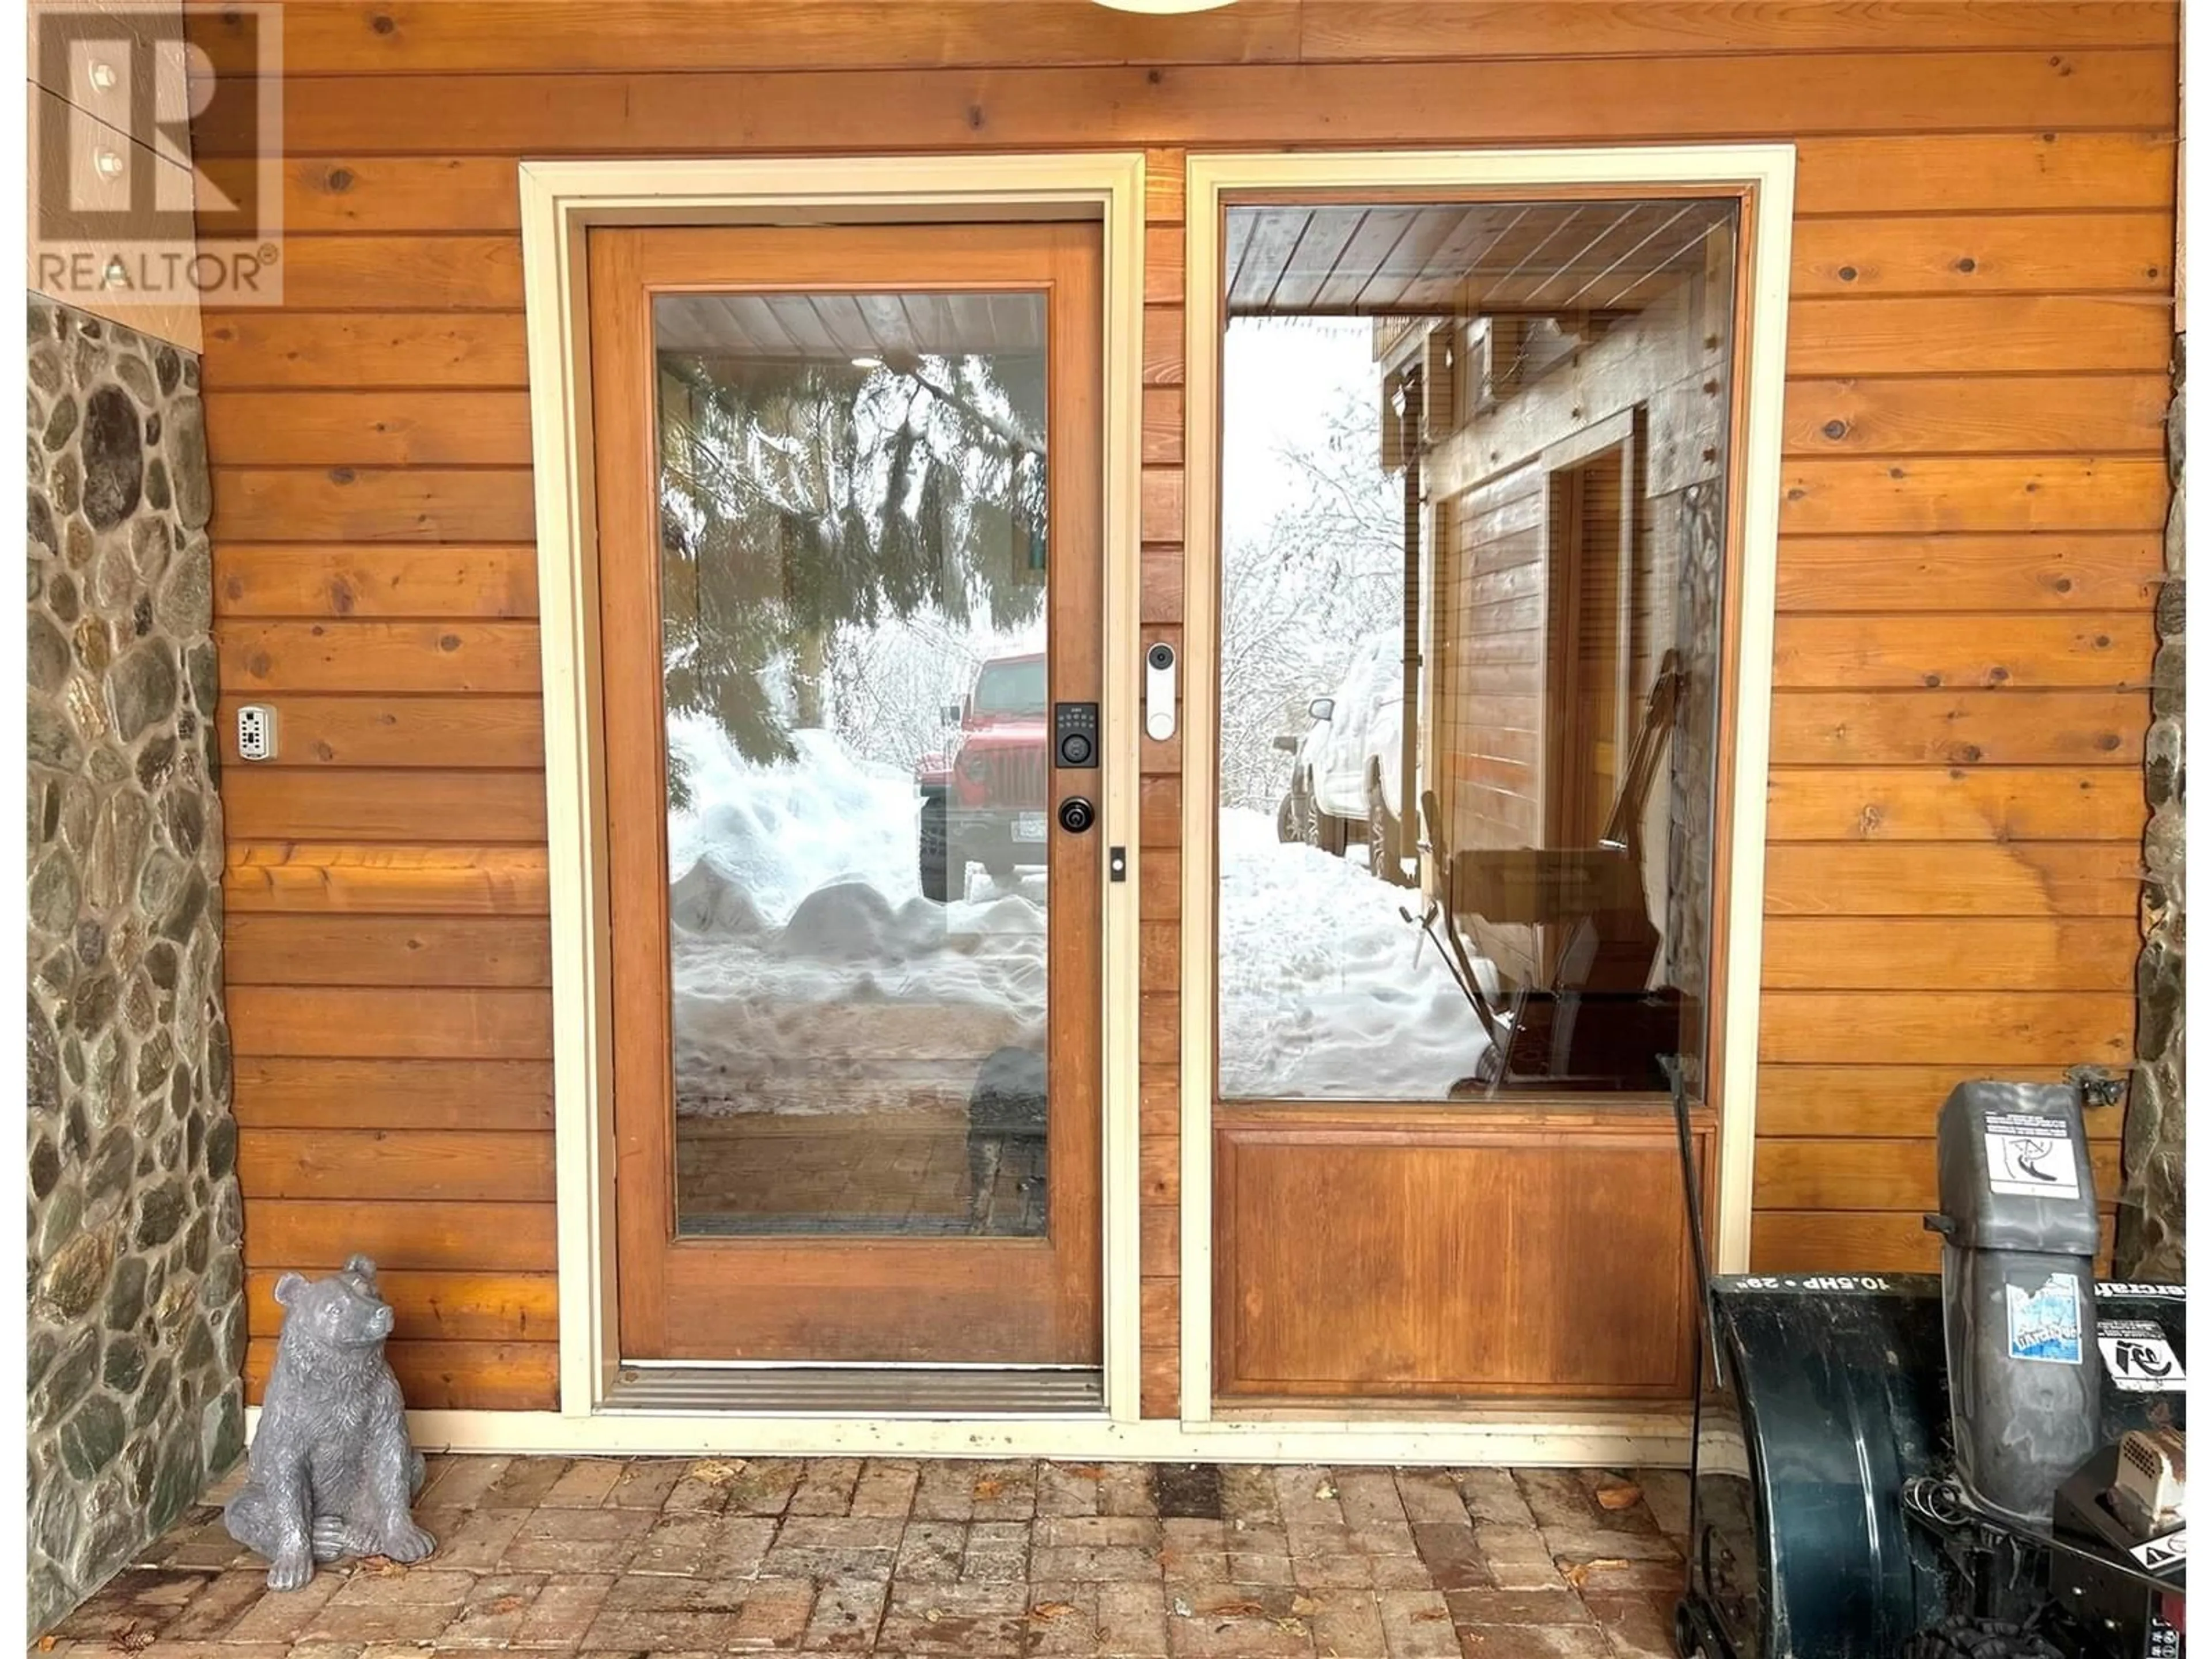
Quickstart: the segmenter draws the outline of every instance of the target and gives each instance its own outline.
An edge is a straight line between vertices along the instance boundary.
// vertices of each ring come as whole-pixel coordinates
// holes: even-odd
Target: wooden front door
[[[1101,685],[1101,239],[1096,224],[904,225],[591,231],[589,270],[613,996],[617,1241],[622,1355],[629,1359],[1097,1365],[1100,1327],[1100,832],[1063,810],[1101,797],[1095,714]]]

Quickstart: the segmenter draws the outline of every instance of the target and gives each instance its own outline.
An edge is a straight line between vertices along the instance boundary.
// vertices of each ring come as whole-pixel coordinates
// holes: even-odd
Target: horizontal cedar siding
[[[209,313],[204,369],[216,493],[216,592],[225,696],[273,702],[283,716],[281,761],[228,769],[229,938],[257,1391],[275,1333],[274,1275],[377,1254],[399,1316],[393,1358],[419,1405],[544,1410],[556,1405],[546,896],[529,440],[514,166],[525,155],[1145,147],[1147,151],[1142,620],[1146,636],[1178,641],[1182,611],[1182,170],[1185,146],[1792,141],[1799,158],[1786,404],[1754,1261],[1764,1269],[1922,1267],[1930,1127],[1949,1084],[1977,1069],[2033,1078],[2127,1052],[2151,592],[2160,576],[2179,10],[2169,4],[1891,0],[1850,5],[1255,0],[1191,18],[1145,20],[1075,0],[882,7],[833,0],[647,0],[619,32],[585,0],[541,0],[520,29],[504,8],[458,0],[286,8],[286,307]],[[1177,1409],[1180,744],[1146,745],[1140,839],[1143,1405],[1149,1416]],[[242,165],[240,134],[203,123],[198,155],[217,181]],[[193,21],[219,68],[240,50],[220,17]],[[2118,1113],[2092,1121],[2108,1165]]]

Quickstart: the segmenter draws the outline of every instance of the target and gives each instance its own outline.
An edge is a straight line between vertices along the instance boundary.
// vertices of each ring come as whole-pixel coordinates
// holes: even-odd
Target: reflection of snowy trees
[[[715,363],[671,353],[661,364],[664,657],[668,709],[713,718],[746,757],[766,760],[787,754],[790,728],[830,723],[833,684],[854,696],[866,675],[835,658],[888,623],[910,621],[965,638],[972,625],[1003,631],[1041,615],[1046,491],[1043,362],[1039,356],[911,357],[865,368],[838,362]],[[908,714],[931,717],[947,696],[936,688]]]
[[[1279,449],[1285,501],[1261,535],[1224,549],[1222,622],[1221,781],[1223,805],[1273,811],[1287,785],[1289,757],[1272,746],[1277,733],[1304,732],[1310,701],[1333,693],[1362,637],[1401,623],[1404,595],[1402,506],[1398,483],[1380,470],[1378,404],[1373,396],[1344,398],[1327,414],[1324,436],[1315,445]]]

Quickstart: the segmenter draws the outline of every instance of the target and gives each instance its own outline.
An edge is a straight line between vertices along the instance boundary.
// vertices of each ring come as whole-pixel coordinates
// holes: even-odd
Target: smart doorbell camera
[[[1176,716],[1176,651],[1167,641],[1155,641],[1146,651],[1145,728],[1148,738],[1163,743],[1174,736]]]

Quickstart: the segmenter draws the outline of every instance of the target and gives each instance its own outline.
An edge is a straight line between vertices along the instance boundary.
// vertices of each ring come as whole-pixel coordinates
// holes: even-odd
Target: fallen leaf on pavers
[[[1209,1609],[1209,1616],[1225,1617],[1251,1617],[1263,1615],[1266,1608],[1261,1602],[1249,1599],[1237,1599],[1218,1605]]]
[[[1567,1565],[1561,1569],[1562,1577],[1569,1585],[1578,1590],[1583,1588],[1592,1573],[1601,1570],[1627,1566],[1629,1563],[1620,1559],[1601,1558],[1582,1563]]]
[[[1006,1483],[1002,1478],[993,1476],[982,1476],[975,1480],[972,1491],[973,1497],[977,1499],[989,1499],[997,1497],[1003,1490]]]
[[[945,1615],[943,1608],[931,1607],[925,1610],[924,1616],[926,1622],[933,1624],[941,1621]]]
[[[139,1653],[153,1645],[155,1640],[154,1633],[132,1623],[120,1627],[111,1633],[109,1645],[115,1651],[126,1654]]]
[[[1313,1495],[1317,1499],[1323,1500],[1334,1499],[1338,1495],[1337,1489],[1325,1479],[1316,1487]]]
[[[49,1634],[40,1638],[37,1644],[40,1652],[52,1652],[57,1644],[58,1638]]]
[[[489,1612],[496,1614],[509,1614],[522,1611],[526,1604],[525,1599],[520,1595],[507,1595],[498,1598],[489,1605]]]
[[[362,1573],[376,1577],[404,1577],[410,1571],[405,1565],[380,1555],[373,1555],[362,1559],[358,1570]]]
[[[1427,1623],[1447,1622],[1450,1616],[1447,1609],[1426,1608],[1413,1613],[1412,1617],[1413,1622]]]
[[[1308,1632],[1303,1620],[1294,1616],[1278,1617],[1273,1622],[1278,1628],[1291,1635],[1303,1635]]]
[[[744,1467],[744,1462],[725,1460],[709,1460],[693,1464],[688,1477],[712,1486],[724,1486],[736,1479]]]
[[[1294,1595],[1291,1603],[1291,1611],[1294,1615],[1306,1616],[1320,1612],[1323,1604],[1308,1596],[1301,1594]]]
[[[1178,1597],[1172,1601],[1172,1611],[1176,1617],[1188,1619],[1194,1616],[1192,1607],[1187,1600]]]
[[[1102,1479],[1104,1472],[1103,1465],[1096,1464],[1063,1464],[1055,1466],[1064,1474],[1072,1477],[1094,1480]]]
[[[1643,1498],[1642,1487],[1632,1482],[1620,1481],[1601,1486],[1595,1489],[1594,1496],[1601,1507],[1609,1511],[1620,1511],[1632,1508]]]
[[[1036,1621],[1048,1622],[1079,1610],[1074,1605],[1062,1601],[1047,1601],[1036,1604],[1029,1610],[1027,1617]]]

